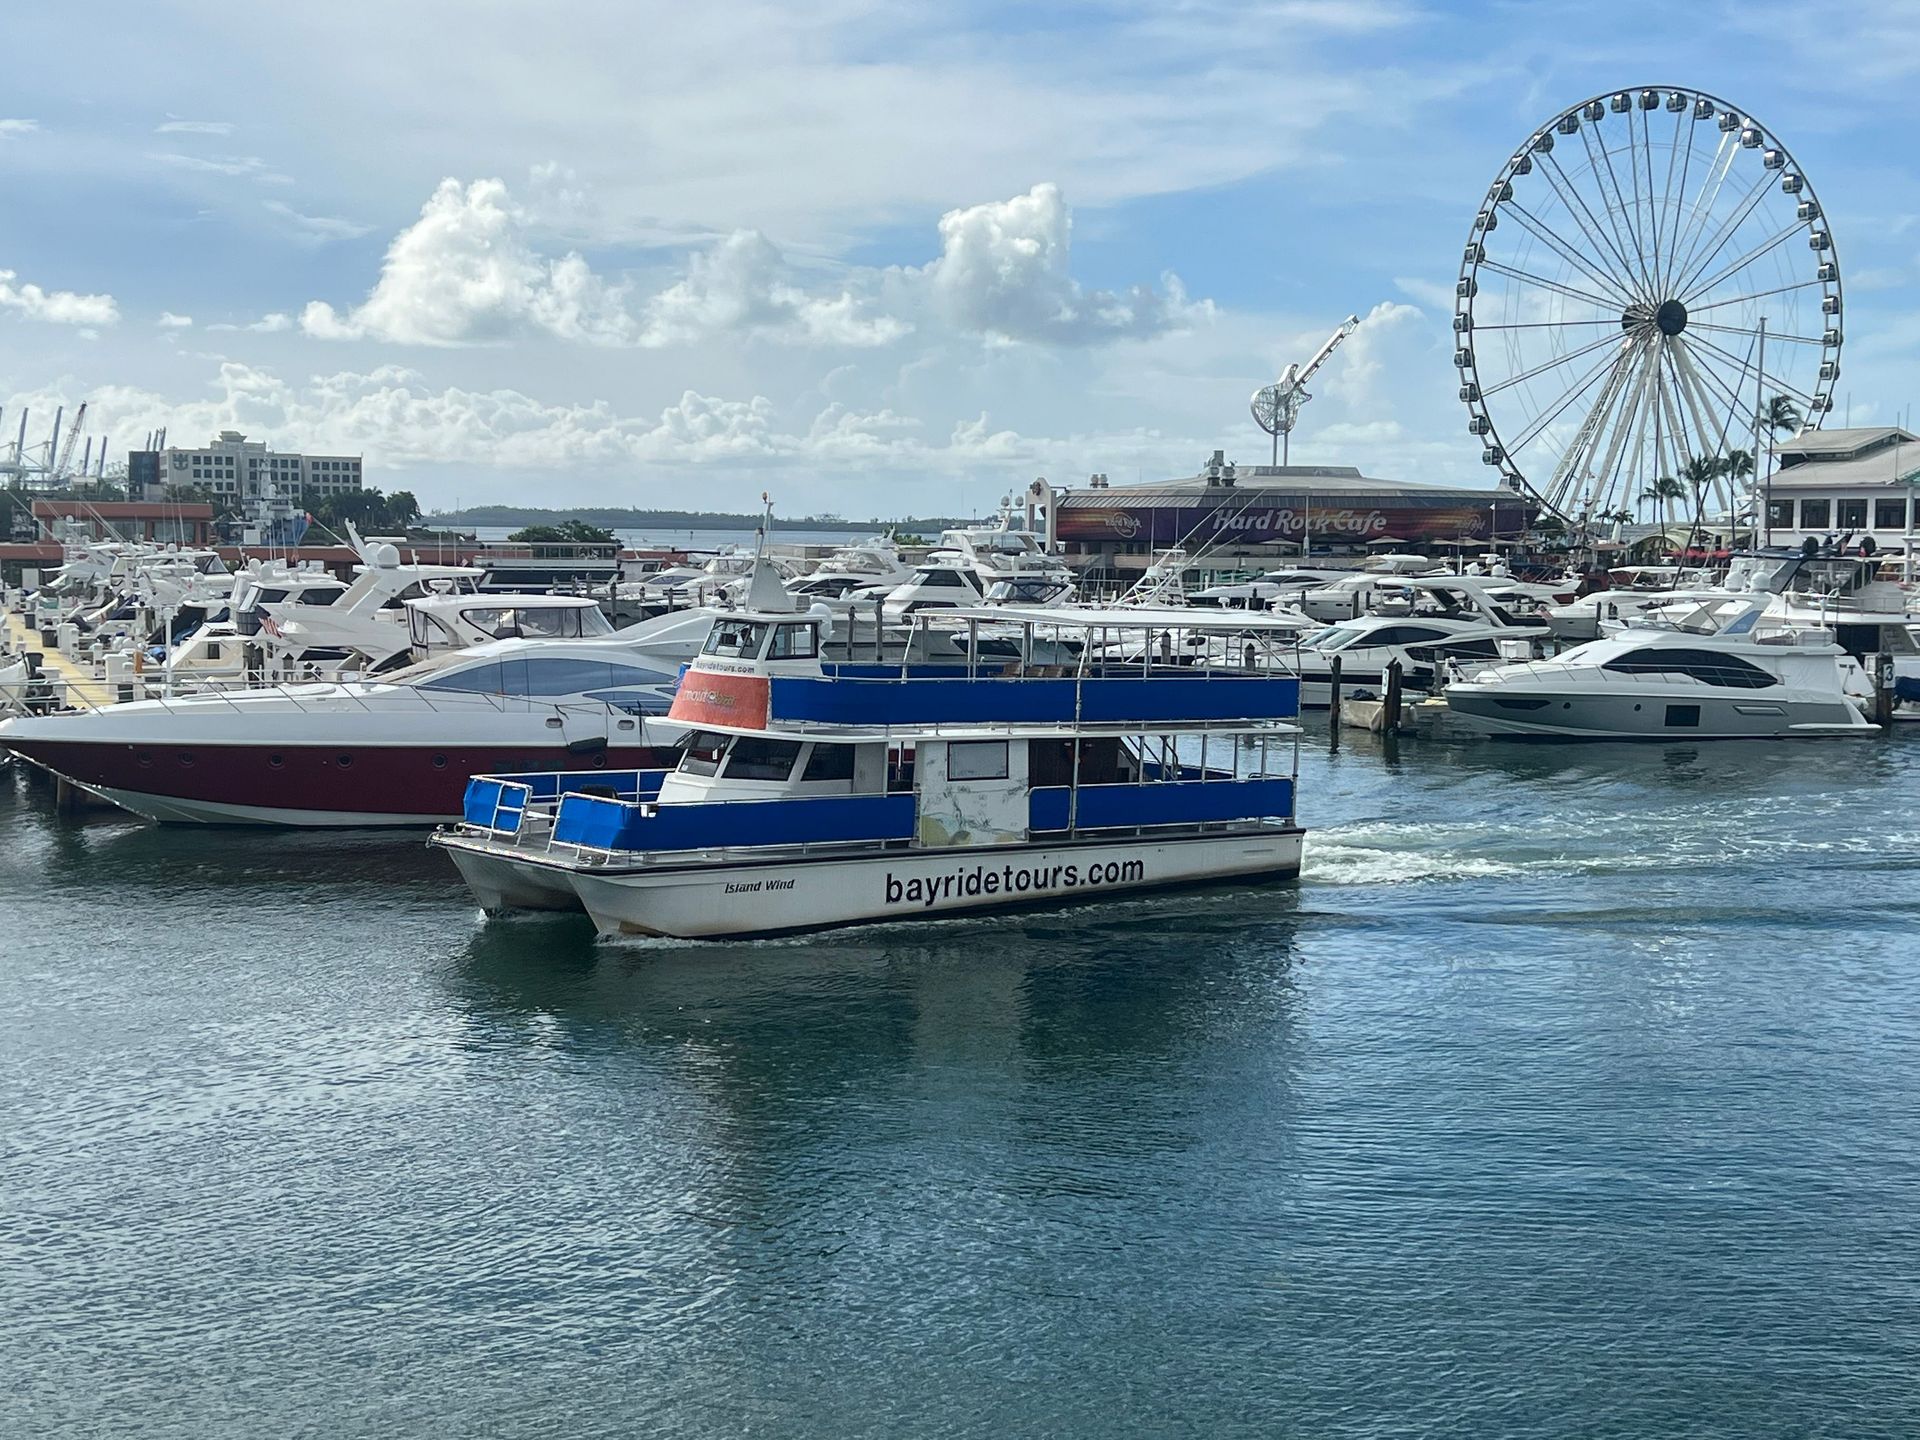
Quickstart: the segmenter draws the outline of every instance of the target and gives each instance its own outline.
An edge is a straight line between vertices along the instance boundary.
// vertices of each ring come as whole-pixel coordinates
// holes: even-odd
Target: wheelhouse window
[[[1008,779],[1009,771],[1007,741],[968,741],[950,743],[947,748],[947,775],[950,780]]]
[[[1684,675],[1705,684],[1723,688],[1760,689],[1772,687],[1779,682],[1764,670],[1739,657],[1713,651],[1671,647],[1655,647],[1633,651],[1606,662],[1603,668],[1614,673]]]
[[[1809,498],[1800,500],[1800,528],[1812,530],[1829,528],[1831,521],[1831,502],[1826,499],[1816,499]]]
[[[1906,498],[1877,498],[1874,504],[1874,528],[1878,530],[1892,530],[1905,531],[1907,524],[1907,514],[1908,502]]]
[[[718,773],[720,762],[729,737],[711,732],[695,732],[687,741],[678,768],[681,773],[710,777]]]
[[[772,645],[768,653],[768,659],[812,658],[818,653],[817,629],[812,623],[788,624],[777,625],[774,629]]]
[[[724,772],[729,779],[772,781],[785,781],[790,777],[801,748],[801,742],[749,736],[735,738]]]
[[[852,780],[854,773],[854,749],[853,745],[817,743],[813,745],[802,778],[806,782]]]
[[[757,658],[767,635],[769,625],[733,619],[717,620],[703,647],[703,654],[740,658]]]

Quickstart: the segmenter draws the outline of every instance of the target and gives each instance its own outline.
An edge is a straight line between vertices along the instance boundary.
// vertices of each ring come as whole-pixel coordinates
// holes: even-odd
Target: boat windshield
[[[702,649],[703,654],[740,658],[757,658],[769,628],[767,624],[735,619],[721,619],[716,621]]]
[[[1301,642],[1304,648],[1319,650],[1338,649],[1350,644],[1364,632],[1360,628],[1349,626],[1333,626],[1310,635]]]

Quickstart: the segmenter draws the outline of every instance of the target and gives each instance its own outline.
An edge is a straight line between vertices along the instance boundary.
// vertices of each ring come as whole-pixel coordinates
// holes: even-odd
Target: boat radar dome
[[[388,569],[397,568],[400,562],[400,555],[397,546],[388,542],[375,542],[369,546],[367,558],[376,569]]]

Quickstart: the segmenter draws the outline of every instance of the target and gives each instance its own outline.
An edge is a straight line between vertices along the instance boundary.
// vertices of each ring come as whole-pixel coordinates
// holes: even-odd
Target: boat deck
[[[36,651],[42,655],[42,671],[54,682],[64,703],[90,709],[102,708],[113,703],[113,695],[104,681],[95,678],[90,669],[76,664],[55,649],[42,645],[40,635],[27,627],[24,615],[8,610],[3,616],[7,641],[16,649]]]

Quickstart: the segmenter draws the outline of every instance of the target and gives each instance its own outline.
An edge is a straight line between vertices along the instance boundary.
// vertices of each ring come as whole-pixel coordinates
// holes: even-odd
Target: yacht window
[[[345,587],[333,588],[315,587],[301,591],[296,597],[296,603],[307,605],[330,606],[345,592]]]
[[[1800,501],[1801,529],[1827,529],[1830,524],[1831,502],[1826,498],[1817,499],[1807,498]]]
[[[526,676],[525,690],[516,692],[544,696],[568,695],[616,685],[660,683],[661,677],[643,669],[596,660],[565,658],[532,658],[524,661]]]
[[[716,622],[703,648],[703,653],[728,657],[757,658],[768,629],[768,625],[730,619],[723,619]]]
[[[1008,746],[1006,741],[991,742],[951,742],[947,748],[947,773],[950,780],[1004,779],[1008,777]]]
[[[729,737],[711,732],[695,732],[688,740],[678,768],[683,773],[713,777],[718,771],[721,758]]]
[[[502,606],[463,610],[462,619],[477,629],[496,638],[511,638],[529,636],[548,638],[571,638],[579,634],[576,618],[579,612],[574,609]]]
[[[1874,528],[1882,530],[1905,530],[1907,523],[1907,500],[1903,498],[1886,499],[1882,498],[1875,500]]]
[[[1671,647],[1655,647],[1633,651],[1605,663],[1603,669],[1624,674],[1683,674],[1704,684],[1727,688],[1763,689],[1780,683],[1764,670],[1739,657],[1714,651]]]
[[[1452,642],[1433,646],[1420,653],[1424,659],[1435,655],[1443,655],[1458,658],[1497,658],[1499,653],[1497,641],[1492,636],[1478,639]]]
[[[1323,630],[1307,637],[1300,643],[1306,648],[1325,650],[1341,648],[1349,643],[1362,632],[1352,627],[1334,626]]]
[[[773,644],[768,653],[770,659],[811,658],[817,654],[817,630],[812,624],[782,624],[774,628]]]
[[[452,673],[432,677],[419,682],[419,688],[433,690],[472,693],[504,693],[503,666],[499,661],[466,667]]]
[[[952,588],[965,586],[959,571],[947,569],[933,569],[921,573],[920,583],[927,586]]]
[[[1448,632],[1428,626],[1410,625],[1393,625],[1380,628],[1367,635],[1361,643],[1368,646],[1406,645],[1444,639]]]
[[[736,739],[727,762],[725,774],[728,779],[784,781],[790,777],[802,742],[743,736]]]
[[[814,743],[802,777],[806,781],[852,780],[854,772],[854,747],[850,745]]]

